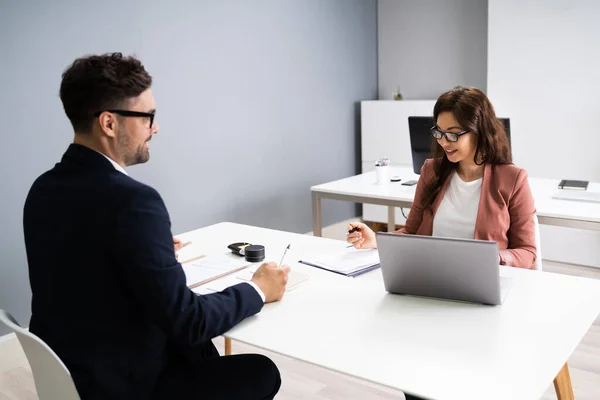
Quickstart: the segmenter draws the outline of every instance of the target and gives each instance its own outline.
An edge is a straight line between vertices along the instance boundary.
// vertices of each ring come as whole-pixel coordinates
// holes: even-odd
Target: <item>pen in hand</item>
[[[283,264],[284,259],[286,254],[287,254],[287,252],[290,248],[291,244],[288,244],[288,245],[285,250],[283,255],[279,264],[279,266],[280,268]]]
[[[357,225],[356,227],[354,227],[350,230],[348,231],[348,235],[350,235],[352,233],[360,231],[360,229]],[[346,246],[346,248],[354,247],[354,245],[348,245],[350,246]]]

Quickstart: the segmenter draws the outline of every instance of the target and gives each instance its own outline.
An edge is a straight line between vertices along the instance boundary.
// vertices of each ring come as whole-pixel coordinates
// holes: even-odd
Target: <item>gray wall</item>
[[[399,88],[405,99],[436,99],[443,92],[457,85],[475,86],[485,91],[487,78],[487,40],[488,0],[378,0],[379,81],[379,99],[392,99],[392,94]]]
[[[57,161],[72,140],[72,131],[57,95],[62,71],[76,56],[113,51],[138,54],[153,77],[161,133],[152,140],[151,159],[147,164],[130,168],[130,175],[159,189],[171,213],[174,234],[222,221],[231,221],[297,232],[311,231],[310,186],[354,174],[359,169],[359,101],[377,97],[377,6],[375,0],[293,0],[164,2],[160,0],[83,2],[75,1],[35,1],[3,2],[0,14],[0,119],[3,128],[0,152],[0,179],[2,187],[0,246],[0,307],[10,310],[23,325],[28,325],[30,298],[21,222],[23,201],[33,180]],[[349,203],[333,202],[324,204],[325,225],[356,215],[356,208]]]

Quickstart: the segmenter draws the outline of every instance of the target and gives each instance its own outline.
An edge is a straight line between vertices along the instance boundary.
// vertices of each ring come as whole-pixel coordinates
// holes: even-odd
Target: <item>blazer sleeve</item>
[[[424,210],[423,203],[423,196],[425,188],[427,185],[433,174],[434,160],[431,159],[427,159],[421,169],[421,173],[417,185],[415,193],[415,197],[404,227],[394,232],[394,233],[405,234],[416,234],[423,221],[423,214]]]
[[[129,196],[117,217],[116,241],[118,264],[121,271],[124,283],[143,311],[170,338],[181,346],[193,346],[207,341],[226,332],[244,319],[259,312],[264,304],[261,297],[251,285],[242,283],[215,294],[198,296],[187,287],[184,273],[175,256],[168,212],[158,192],[150,187],[145,186]]]
[[[508,249],[499,251],[500,260],[500,264],[529,269],[533,267],[536,260],[537,250],[535,236],[535,224],[534,219],[535,211],[534,201],[528,181],[526,170],[520,170],[517,176],[513,190],[508,203],[508,209],[510,217],[510,226],[507,233],[508,243]]]

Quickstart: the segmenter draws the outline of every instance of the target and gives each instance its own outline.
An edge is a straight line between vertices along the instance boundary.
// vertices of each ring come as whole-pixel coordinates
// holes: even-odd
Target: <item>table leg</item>
[[[567,362],[565,364],[554,380],[554,385],[558,400],[575,400],[574,396],[571,381]]]
[[[395,227],[395,207],[393,206],[388,206],[388,229],[387,227],[388,232],[392,232],[396,230]]]
[[[317,192],[312,192],[312,215],[313,219],[312,223],[313,227],[313,236],[322,237],[322,230],[321,199]]]
[[[225,355],[228,356],[232,354],[232,343],[231,339],[227,338],[224,338]]]

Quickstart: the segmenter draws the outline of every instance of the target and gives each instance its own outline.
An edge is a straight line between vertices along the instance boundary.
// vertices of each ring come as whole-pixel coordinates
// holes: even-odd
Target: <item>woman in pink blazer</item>
[[[464,238],[494,241],[498,243],[500,264],[523,268],[534,268],[536,259],[535,216],[534,200],[528,183],[526,171],[512,164],[510,147],[503,124],[499,121],[489,100],[484,93],[475,88],[457,87],[441,95],[435,105],[433,113],[435,125],[431,130],[433,141],[432,159],[428,159],[423,165],[413,204],[405,226],[395,233]],[[363,223],[351,223],[348,229],[359,228],[356,232],[349,234],[347,240],[357,248],[377,248],[375,233]]]

